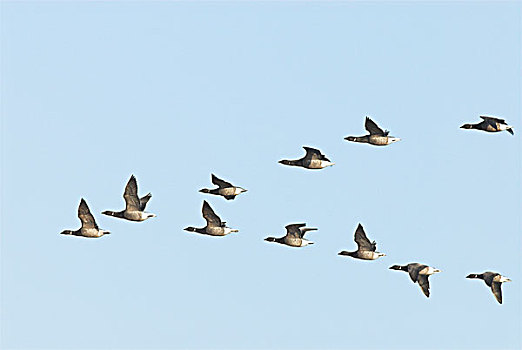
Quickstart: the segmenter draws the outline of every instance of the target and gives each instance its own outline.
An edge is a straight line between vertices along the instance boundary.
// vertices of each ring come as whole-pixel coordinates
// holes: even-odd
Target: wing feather
[[[354,239],[358,246],[358,250],[371,251],[375,251],[376,249],[376,243],[374,240],[373,244],[367,237],[363,228],[361,224],[359,224],[355,232],[355,236]]]
[[[140,205],[140,210],[143,211],[144,211],[148,202],[151,198],[152,197],[151,193],[149,193],[143,197],[139,199]]]
[[[78,216],[82,223],[82,228],[90,229],[95,228],[93,229],[98,229],[98,227],[93,216],[90,211],[90,210],[85,200],[82,197],[80,204],[78,208]]]
[[[505,120],[503,119],[487,116],[481,116],[479,117],[483,119],[483,120],[488,121],[498,122],[502,124],[506,124]]]
[[[132,175],[127,184],[125,188],[124,194],[123,196],[125,200],[126,204],[126,210],[129,211],[139,211],[140,209],[140,200],[137,194],[137,183],[136,179],[134,175]]]
[[[371,135],[375,135],[386,136],[388,135],[388,131],[384,131],[372,120],[368,117],[366,117],[365,122],[365,128],[370,134]]]
[[[303,232],[299,229],[307,225],[304,223],[299,223],[297,224],[290,224],[286,226],[285,227],[287,231],[287,236],[290,236],[298,238],[302,238]]]
[[[502,304],[502,295],[501,286],[501,282],[492,282],[491,287],[491,289],[497,301],[501,304]]]
[[[320,150],[313,148],[304,146],[303,148],[304,148],[306,152],[305,159],[316,160],[322,160],[330,162],[330,161],[326,156],[322,154]]]
[[[427,297],[429,298],[430,294],[429,288],[430,288],[428,277],[428,275],[419,275],[418,278],[418,283],[421,289],[426,296]]]
[[[220,188],[223,188],[232,187],[234,186],[230,183],[218,178],[218,177],[211,173],[212,183]]]
[[[207,222],[207,226],[212,227],[221,227],[223,223],[222,222],[220,218],[215,213],[208,203],[208,202],[204,201],[203,203],[202,210],[202,214],[204,218]]]

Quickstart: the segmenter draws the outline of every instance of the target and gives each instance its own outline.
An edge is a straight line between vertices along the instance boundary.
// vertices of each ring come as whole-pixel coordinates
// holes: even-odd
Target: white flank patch
[[[335,163],[330,162],[328,161],[324,161],[322,160],[320,164],[321,168],[323,168],[334,165]]]
[[[225,227],[224,230],[224,234],[227,235],[233,232],[237,232],[239,231],[228,227]]]
[[[302,239],[301,246],[306,246],[310,244],[313,244],[313,242],[305,239]]]

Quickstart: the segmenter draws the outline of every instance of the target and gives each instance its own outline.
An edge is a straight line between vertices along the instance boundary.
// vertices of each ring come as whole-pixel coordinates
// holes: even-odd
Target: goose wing
[[[366,117],[365,122],[365,129],[371,134],[369,135],[374,135],[387,136],[389,132],[388,131],[384,131],[379,127],[378,127],[376,123],[368,117]]]
[[[502,304],[502,295],[501,286],[501,282],[492,282],[491,287],[491,289],[497,301],[501,304]]]
[[[408,272],[410,277],[413,282],[417,282],[417,281],[419,277],[419,272],[424,268],[428,266],[416,263],[412,263],[407,265],[408,267]]]
[[[219,227],[223,226],[223,224],[220,218],[215,213],[208,203],[208,202],[204,201],[203,203],[202,210],[202,214],[204,218],[207,222],[207,226],[212,227]]]
[[[127,184],[125,188],[124,194],[123,196],[125,200],[126,204],[126,211],[140,211],[140,200],[137,194],[137,183],[136,179],[134,175],[132,175]]]
[[[299,229],[301,233],[301,238],[303,238],[306,233],[310,231],[314,231],[318,229],[316,228],[308,228],[304,227]]]
[[[318,149],[316,149],[309,147],[304,146],[303,148],[304,148],[306,152],[305,159],[316,160],[322,160],[330,162],[330,160],[323,155]]]
[[[370,242],[366,235],[364,230],[361,224],[359,224],[355,232],[355,234],[354,239],[358,246],[358,250],[368,251],[372,251],[372,252],[376,250],[376,242]]]
[[[299,223],[297,224],[290,224],[286,226],[285,227],[287,232],[287,236],[290,236],[298,238],[302,238],[304,234],[301,230],[300,228],[306,226],[306,224],[304,223]]]
[[[98,229],[98,227],[92,214],[91,213],[89,208],[85,200],[82,197],[80,204],[78,208],[78,216],[81,221],[82,225],[82,228],[90,229],[95,228],[93,229]]]
[[[140,205],[140,211],[144,211],[148,202],[151,198],[152,197],[151,193],[149,193],[143,197],[139,199]]]
[[[503,119],[493,117],[485,116],[479,116],[484,120],[490,122],[497,122],[502,124],[506,124],[505,120]]]
[[[220,179],[213,174],[211,174],[212,179],[212,183],[220,188],[234,187],[233,186],[232,184],[221,179]]]
[[[430,293],[429,288],[430,288],[429,284],[428,275],[419,275],[418,278],[418,283],[424,294],[428,297],[430,296]]]

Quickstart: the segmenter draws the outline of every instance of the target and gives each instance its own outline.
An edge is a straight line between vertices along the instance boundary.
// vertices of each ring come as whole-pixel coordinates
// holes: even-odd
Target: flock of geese
[[[157,215],[145,211],[146,206],[152,195],[150,193],[140,198],[138,194],[138,188],[136,178],[132,174],[125,188],[123,196],[126,204],[125,209],[120,211],[105,211],[101,214],[131,221],[144,221]],[[78,230],[64,230],[60,234],[94,238],[98,238],[111,232],[99,228],[85,200],[82,197],[78,210],[78,216],[82,225]],[[183,230],[211,236],[223,236],[239,231],[226,226],[226,222],[222,221],[210,206],[208,202],[203,200],[202,214],[207,223],[205,227],[198,228],[188,227]],[[338,255],[365,260],[374,260],[387,255],[376,251],[376,241],[370,242],[361,223],[355,231],[354,240],[358,247],[356,251],[340,251]],[[307,227],[305,223],[294,223],[286,226],[286,235],[278,238],[268,236],[264,241],[282,244],[292,247],[303,247],[314,243],[304,237],[307,232],[318,229]],[[385,146],[401,140],[398,138],[389,136],[389,132],[383,130],[370,118],[366,116],[365,127],[369,134],[362,136],[349,136],[344,139],[351,142],[367,143],[378,146]],[[441,271],[433,267],[418,263],[410,263],[406,265],[393,265],[389,269],[408,272],[412,281],[418,284],[425,295],[429,297],[429,276]],[[305,156],[296,160],[280,160],[279,164],[302,167],[308,169],[322,169],[335,164],[331,161],[318,150],[310,147],[303,147],[306,152]],[[221,196],[228,200],[233,200],[237,195],[248,191],[223,180],[212,174],[211,181],[217,188],[199,190],[203,193]],[[490,132],[507,131],[513,135],[513,128],[507,124],[505,120],[488,116],[481,116],[482,121],[476,124],[465,124],[460,127],[466,129],[475,129]],[[502,300],[501,283],[510,281],[510,279],[495,272],[488,271],[481,274],[469,274],[466,278],[475,279],[482,279],[492,291],[497,301],[501,304]]]

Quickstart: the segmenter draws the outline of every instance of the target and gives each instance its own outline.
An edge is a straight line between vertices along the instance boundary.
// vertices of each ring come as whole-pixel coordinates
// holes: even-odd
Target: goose
[[[459,128],[468,129],[475,129],[484,131],[489,132],[498,132],[506,130],[512,135],[514,135],[513,127],[508,125],[505,120],[489,116],[480,116],[483,120],[476,124],[464,124]]]
[[[429,298],[430,294],[429,289],[430,288],[428,278],[431,275],[438,272],[441,272],[441,270],[425,265],[417,263],[411,263],[404,266],[396,265],[391,266],[389,269],[405,271],[408,272],[411,279],[414,283],[418,283],[425,295]]]
[[[224,236],[229,234],[233,232],[239,232],[239,230],[230,228],[226,226],[226,222],[222,222],[220,218],[215,213],[208,203],[209,202],[203,201],[202,214],[207,223],[207,224],[204,228],[186,227],[184,230],[191,232],[195,232],[212,236]]]
[[[82,223],[81,228],[75,231],[69,230],[65,230],[60,233],[66,235],[71,235],[84,237],[91,238],[98,238],[106,234],[110,234],[110,232],[105,230],[100,229],[96,223],[94,218],[85,200],[82,197],[78,209],[78,217]]]
[[[280,160],[279,163],[284,165],[301,167],[309,169],[321,169],[335,164],[327,158],[317,149],[312,148],[304,146],[305,152],[306,150],[306,154],[303,158],[296,160]]]
[[[145,196],[141,198],[138,197],[137,181],[134,175],[131,176],[125,188],[123,197],[124,197],[126,204],[126,209],[118,212],[110,211],[106,211],[102,212],[102,214],[119,218],[125,219],[131,221],[136,221],[140,222],[152,217],[156,217],[155,214],[144,211],[146,206],[152,195],[149,193]]]
[[[376,252],[376,242],[374,241],[371,243],[367,237],[364,230],[360,222],[355,232],[354,239],[358,246],[357,250],[352,252],[344,251],[339,252],[338,255],[350,256],[354,258],[366,260],[374,260],[387,255],[383,253]]]
[[[309,245],[315,243],[303,238],[306,232],[313,231],[317,230],[317,228],[307,228],[305,223],[298,223],[296,224],[290,224],[284,227],[287,232],[285,236],[278,238],[272,237],[268,237],[264,239],[265,241],[278,243],[287,245],[293,247],[301,247]]]
[[[366,117],[365,122],[365,128],[369,133],[369,135],[361,136],[360,137],[352,136],[345,137],[344,139],[352,142],[367,143],[378,146],[385,146],[390,144],[402,140],[399,138],[388,136],[389,131],[384,131],[372,120],[368,117]]]
[[[491,289],[498,303],[502,304],[502,293],[501,286],[503,282],[510,282],[510,279],[495,272],[488,271],[481,274],[470,274],[465,278],[474,279],[482,279]]]
[[[218,188],[212,189],[207,189],[205,188],[200,190],[199,192],[213,194],[222,196],[228,200],[233,200],[238,195],[248,191],[242,187],[234,186],[230,183],[218,178],[218,177],[211,173],[211,179],[213,184],[219,187]]]

